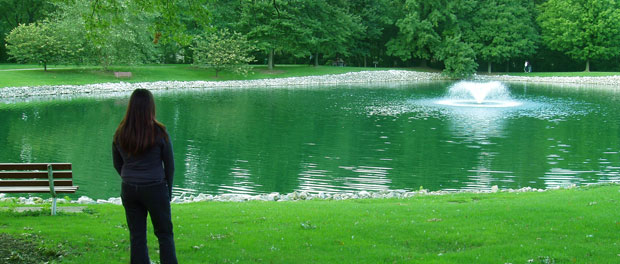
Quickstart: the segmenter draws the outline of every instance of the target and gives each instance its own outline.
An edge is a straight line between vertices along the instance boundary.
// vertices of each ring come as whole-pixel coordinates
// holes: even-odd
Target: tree
[[[213,18],[212,23],[217,28],[228,28],[245,34],[250,40],[257,41],[258,46],[268,59],[269,65],[273,65],[274,60],[273,55],[281,54],[296,58],[307,58],[311,56],[315,65],[319,64],[321,57],[325,58],[334,57],[362,59],[366,56],[376,56],[383,55],[386,41],[383,36],[384,27],[392,25],[394,20],[394,9],[390,7],[390,3],[398,0],[365,0],[361,1],[339,0],[321,0],[317,1],[305,0],[277,1],[269,0],[246,1],[230,0],[218,0],[208,4]],[[274,47],[272,53],[270,47]]]
[[[356,16],[360,17],[362,27],[363,31],[354,36],[352,43],[352,49],[351,53],[355,56],[360,58],[364,67],[368,64],[367,57],[377,58],[385,53],[385,46],[390,37],[386,35],[386,29],[394,24],[400,10],[394,7],[396,4],[394,0],[359,0],[357,1],[351,1],[351,13]]]
[[[302,25],[299,19],[301,16],[299,6],[301,5],[300,0],[285,1],[269,0],[256,0],[242,5],[240,20],[237,26],[250,40],[255,41],[257,48],[268,55],[268,67],[270,71],[274,68],[274,53],[286,53],[295,57],[299,57],[307,55],[308,51],[304,47],[300,41],[306,33],[300,25]]]
[[[305,48],[314,54],[314,65],[318,67],[318,62],[319,54],[323,54],[329,57],[344,56],[349,56],[353,41],[365,30],[361,24],[361,17],[350,14],[346,6],[336,4],[326,0],[306,0],[300,6],[301,10],[300,25],[303,29],[303,34],[299,41],[304,43]]]
[[[469,43],[462,41],[460,36],[447,36],[444,40],[437,48],[435,52],[435,57],[439,60],[444,62],[445,67],[444,71],[448,76],[461,78],[466,77],[475,72],[478,65],[475,61],[475,52]]]
[[[403,7],[406,13],[404,17],[396,21],[396,24],[399,29],[398,35],[387,43],[388,47],[387,54],[406,60],[412,58],[416,58],[426,60],[431,59],[433,53],[431,49],[441,43],[441,37],[437,27],[439,24],[444,22],[445,16],[439,11],[443,9],[440,1],[430,1],[426,3],[419,3],[422,2],[408,0]]]
[[[533,6],[533,2],[521,2],[509,0],[481,0],[478,6],[471,15],[471,27],[464,36],[466,42],[471,43],[474,50],[478,58],[487,61],[488,65],[488,72],[492,72],[492,63],[501,63],[506,62],[512,59],[527,57],[533,54],[537,48],[538,34],[535,27],[533,14],[529,13],[528,6]]]
[[[475,61],[475,56],[470,43],[466,43],[462,37],[464,31],[463,28],[468,28],[468,22],[469,10],[473,10],[477,3],[476,0],[451,1],[447,0],[432,0],[428,1],[416,0],[406,0],[404,7],[406,13],[404,17],[398,20],[396,24],[400,30],[397,37],[388,42],[388,54],[399,57],[404,61],[411,58],[416,58],[426,60],[430,59],[443,61],[445,65],[444,73],[450,76],[460,77],[473,74],[478,65]]]
[[[37,6],[51,6],[54,11],[46,14],[49,19],[47,23],[51,25],[57,30],[67,34],[56,34],[75,43],[80,43],[83,48],[80,62],[98,64],[106,68],[113,64],[134,64],[154,61],[157,57],[154,43],[155,33],[151,33],[156,27],[157,17],[166,17],[166,15],[157,16],[155,13],[165,9],[163,8],[156,9],[163,5],[154,5],[165,0],[103,0],[87,1],[65,0],[60,1],[54,0],[45,1],[27,0],[28,3]],[[22,13],[30,14],[19,19],[33,18],[42,7],[23,7],[20,12],[14,11],[16,16]],[[184,32],[181,30],[168,30],[176,32]],[[11,0],[0,0],[6,2],[14,2]],[[15,7],[23,6],[14,4]],[[166,24],[166,21],[159,24]]]
[[[107,70],[111,65],[126,64],[139,64],[156,61],[157,57],[154,40],[155,36],[152,32],[152,25],[155,15],[151,12],[138,12],[142,9],[139,2],[126,0],[100,0],[95,2],[81,1],[75,1],[63,6],[62,18],[70,21],[75,24],[83,27],[88,45],[88,55],[90,60]]]
[[[19,62],[26,63],[39,63],[43,65],[45,72],[47,69],[47,65],[52,63],[63,64],[71,62],[82,50],[80,43],[73,42],[68,34],[60,28],[49,22],[40,22],[42,23],[21,24],[10,32],[6,39],[7,45],[7,53],[14,59]]]
[[[53,6],[49,0],[0,0],[0,61],[5,61],[6,59],[5,42],[4,37],[13,29],[17,27],[21,24],[29,24],[43,20],[53,10]]]
[[[170,63],[176,63],[180,60],[187,62],[191,61],[191,49],[194,37],[198,35],[212,27],[211,12],[206,4],[213,1],[210,0],[191,0],[180,1],[176,0],[172,1],[168,0],[135,0],[135,9],[130,11],[136,15],[149,13],[148,25],[147,27],[153,42],[158,49],[160,61]]]
[[[41,19],[46,17],[49,12],[54,9],[49,0],[0,0],[0,21],[13,28],[21,24],[28,24],[36,22]]]
[[[620,55],[620,5],[614,0],[550,0],[540,5],[540,14],[538,21],[542,30],[542,40],[550,49],[563,52],[576,60],[585,61],[585,71],[590,71],[590,60],[612,57]]]
[[[243,74],[247,74],[249,67],[248,63],[252,62],[254,58],[248,54],[254,49],[250,44],[246,37],[236,32],[230,33],[226,28],[213,33],[207,34],[201,37],[197,38],[195,45],[193,49],[194,53],[194,65],[205,67],[210,67],[214,69],[217,77],[220,71],[226,69]]]
[[[83,39],[85,44],[84,62],[98,64],[107,69],[112,65],[119,64],[139,64],[160,61],[170,61],[176,62],[177,55],[182,56],[186,48],[191,46],[193,35],[202,32],[202,28],[208,24],[209,15],[202,1],[135,0],[107,0],[85,1],[65,0],[56,3],[57,11],[53,17],[56,22],[66,25],[70,28],[78,29],[75,35]]]

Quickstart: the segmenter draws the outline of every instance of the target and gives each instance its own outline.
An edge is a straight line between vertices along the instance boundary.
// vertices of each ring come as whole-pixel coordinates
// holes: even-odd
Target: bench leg
[[[56,215],[56,197],[53,197],[52,205],[51,214],[52,215]]]

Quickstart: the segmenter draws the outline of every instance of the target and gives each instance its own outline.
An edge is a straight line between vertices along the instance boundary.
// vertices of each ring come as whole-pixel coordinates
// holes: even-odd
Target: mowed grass
[[[184,64],[166,65],[117,66],[105,71],[98,67],[86,67],[50,66],[47,71],[35,65],[10,65],[2,64],[0,68],[0,87],[27,86],[54,85],[74,85],[113,82],[142,82],[165,81],[211,81],[244,80],[272,78],[334,74],[371,70],[386,70],[382,68],[342,67],[321,66],[315,67],[307,65],[278,65],[272,70],[268,70],[266,66],[262,65],[252,67],[252,71],[246,76],[225,71],[220,72],[216,79],[215,71],[211,69],[198,68],[193,66]],[[113,75],[115,71],[132,72],[132,78],[117,78]]]
[[[321,66],[316,67],[308,65],[278,65],[272,70],[268,70],[266,65],[254,65],[248,75],[241,75],[226,71],[222,71],[216,79],[214,70],[195,67],[191,65],[181,64],[126,66],[115,66],[107,70],[94,66],[83,66],[49,65],[45,72],[40,65],[4,64],[0,64],[0,87],[54,85],[74,85],[115,82],[142,82],[165,81],[211,81],[244,80],[320,75],[333,74],[339,74],[351,72],[394,69],[429,72],[440,72],[434,69],[426,68],[385,68],[363,67],[343,67]],[[491,73],[500,75],[553,77],[554,76],[562,77],[607,76],[620,75],[620,72],[538,72],[528,73],[512,72],[510,73]],[[115,71],[132,72],[132,78],[117,78],[113,75]],[[479,75],[487,75],[482,71]]]
[[[609,185],[535,193],[455,194],[439,196],[423,196],[407,199],[275,202],[250,202],[240,203],[206,202],[172,205],[178,258],[181,263],[620,263],[620,185]],[[129,245],[123,207],[114,205],[91,205],[85,213],[50,216],[43,214],[0,212],[0,232],[41,241],[45,248],[64,252],[63,263],[128,263]],[[158,260],[156,240],[149,225],[149,249],[153,259]]]
[[[518,72],[514,72],[504,73],[500,72],[496,73],[495,72],[491,74],[485,73],[478,73],[481,75],[507,75],[514,76],[537,77],[594,77],[615,76],[620,75],[620,72],[534,72],[530,73]]]

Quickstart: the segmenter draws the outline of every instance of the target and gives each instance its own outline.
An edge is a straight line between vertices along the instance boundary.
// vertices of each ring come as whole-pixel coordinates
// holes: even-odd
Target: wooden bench
[[[72,163],[0,163],[0,193],[50,193],[53,199],[52,206],[52,215],[56,215],[56,205],[57,193],[75,193],[79,187],[73,185]]]
[[[132,73],[130,72],[114,72],[114,74],[116,78],[125,77],[130,78],[132,77]]]

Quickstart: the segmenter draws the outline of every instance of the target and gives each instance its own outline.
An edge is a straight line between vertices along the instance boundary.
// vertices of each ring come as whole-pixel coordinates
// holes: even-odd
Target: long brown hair
[[[131,155],[139,155],[146,151],[154,144],[156,140],[162,137],[167,141],[168,139],[167,134],[165,131],[165,126],[155,119],[155,105],[153,96],[151,92],[145,89],[135,89],[130,98],[126,113],[123,119],[120,123],[114,135],[114,143],[118,144],[123,150]]]

